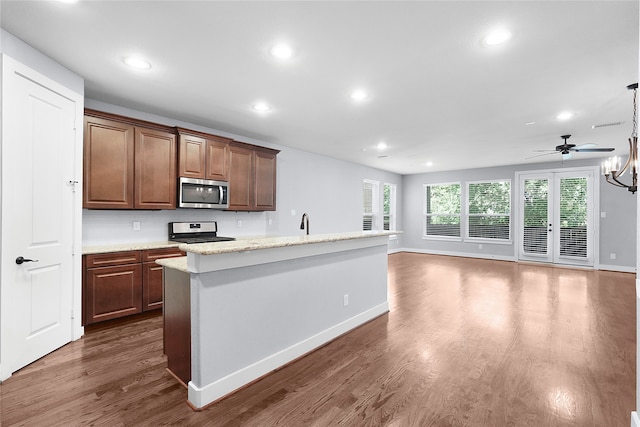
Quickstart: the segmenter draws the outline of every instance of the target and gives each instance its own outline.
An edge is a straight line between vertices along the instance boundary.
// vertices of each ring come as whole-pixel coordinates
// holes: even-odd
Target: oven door
[[[179,207],[184,208],[197,208],[224,209],[228,208],[228,182],[217,181],[180,177],[179,184]]]

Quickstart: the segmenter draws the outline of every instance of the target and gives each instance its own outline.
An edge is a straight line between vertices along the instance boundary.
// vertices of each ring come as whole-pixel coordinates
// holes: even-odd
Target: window
[[[424,209],[425,220],[424,237],[453,238],[460,238],[461,187],[459,183],[451,183],[447,184],[435,184],[425,185],[425,202]]]
[[[385,183],[383,187],[383,229],[387,231],[396,231],[396,185],[392,184],[387,184]]]
[[[491,181],[487,182],[467,182],[467,238],[471,239],[510,240],[510,217],[511,185],[510,181]]]
[[[363,180],[363,231],[377,230],[377,218],[379,214],[378,210],[379,184],[377,181]]]

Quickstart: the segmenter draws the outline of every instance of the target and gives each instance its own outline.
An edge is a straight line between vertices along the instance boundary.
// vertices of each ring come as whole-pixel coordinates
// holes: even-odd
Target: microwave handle
[[[219,191],[219,203],[222,204],[223,202],[223,198],[224,194],[223,189],[221,184],[219,187],[218,185]]]

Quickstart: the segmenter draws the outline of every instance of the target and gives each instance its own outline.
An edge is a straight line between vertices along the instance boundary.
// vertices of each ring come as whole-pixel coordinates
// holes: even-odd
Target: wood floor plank
[[[390,313],[368,323],[201,412],[195,412],[186,404],[187,392],[166,370],[166,359],[162,352],[162,318],[156,315],[87,328],[85,336],[22,369],[0,385],[0,425],[5,426],[150,426],[169,425],[192,426],[409,426],[628,426],[635,403],[636,338],[635,278],[633,274],[408,253],[389,256],[389,287]]]

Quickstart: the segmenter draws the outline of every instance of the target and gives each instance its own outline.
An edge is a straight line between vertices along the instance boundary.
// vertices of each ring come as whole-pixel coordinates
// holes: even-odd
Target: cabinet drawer
[[[95,254],[85,255],[86,267],[87,268],[103,267],[110,266],[132,264],[141,262],[142,256],[141,251],[127,251],[121,252]]]
[[[185,252],[180,251],[176,246],[171,248],[151,249],[142,251],[142,262],[150,262],[154,261],[158,259],[175,257],[186,256]]]

